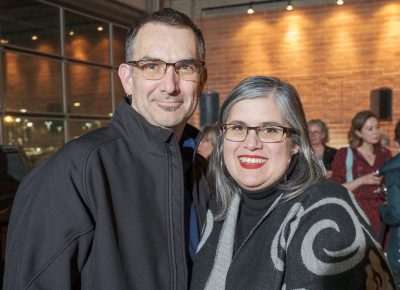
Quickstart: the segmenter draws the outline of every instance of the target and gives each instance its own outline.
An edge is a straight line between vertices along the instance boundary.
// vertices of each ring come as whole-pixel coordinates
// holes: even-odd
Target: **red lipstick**
[[[267,161],[267,158],[257,155],[243,155],[239,156],[239,163],[242,168],[249,169],[258,169],[265,165]]]

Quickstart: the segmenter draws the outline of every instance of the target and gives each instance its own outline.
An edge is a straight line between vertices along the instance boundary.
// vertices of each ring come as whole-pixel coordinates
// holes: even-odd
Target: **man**
[[[121,103],[108,127],[97,130],[67,144],[54,156],[33,171],[22,183],[16,197],[9,226],[4,289],[187,289],[191,263],[189,253],[190,238],[196,238],[198,223],[204,216],[206,192],[201,192],[200,173],[192,163],[194,138],[197,131],[186,123],[193,113],[206,80],[204,41],[200,31],[187,16],[171,9],[163,9],[140,21],[128,35],[126,46],[127,62],[119,67],[119,74],[127,97]],[[196,246],[192,244],[191,255]]]
[[[388,199],[387,204],[381,206],[380,211],[383,221],[389,228],[389,235],[387,251],[387,257],[393,273],[397,287],[400,288],[400,120],[395,127],[395,144],[399,153],[388,161],[379,171],[380,173],[384,175],[384,179],[387,190]]]

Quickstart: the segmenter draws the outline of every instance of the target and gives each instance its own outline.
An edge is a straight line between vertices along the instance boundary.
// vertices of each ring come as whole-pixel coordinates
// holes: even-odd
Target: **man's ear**
[[[131,95],[133,91],[132,89],[133,87],[132,82],[131,71],[131,67],[127,64],[121,64],[119,67],[118,74],[120,78],[122,84],[126,95]]]

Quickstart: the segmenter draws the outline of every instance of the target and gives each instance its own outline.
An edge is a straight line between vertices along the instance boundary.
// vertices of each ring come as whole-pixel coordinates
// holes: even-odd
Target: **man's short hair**
[[[198,52],[200,57],[203,62],[205,58],[205,50],[204,39],[201,31],[188,16],[180,12],[170,8],[165,8],[148,15],[147,15],[138,20],[138,21],[129,31],[126,40],[125,48],[126,50],[126,61],[132,61],[131,57],[133,56],[134,47],[135,41],[136,36],[138,32],[145,24],[150,23],[159,23],[168,25],[179,28],[188,28],[192,30],[196,38],[198,47]]]

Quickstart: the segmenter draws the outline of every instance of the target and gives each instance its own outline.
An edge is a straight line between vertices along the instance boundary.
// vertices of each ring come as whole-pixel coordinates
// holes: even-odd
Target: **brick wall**
[[[301,95],[307,118],[320,118],[327,122],[330,129],[331,140],[330,144],[337,147],[347,144],[347,133],[352,118],[356,112],[370,108],[370,90],[382,87],[389,87],[393,89],[393,122],[381,122],[382,131],[393,138],[393,127],[400,118],[400,2],[396,0],[349,0],[342,6],[338,6],[334,3],[301,7],[289,12],[285,10],[266,10],[250,15],[244,13],[231,15],[209,16],[197,19],[197,24],[201,27],[206,41],[208,77],[206,88],[220,93],[221,102],[235,85],[245,77],[253,75],[268,75],[277,76],[293,84]],[[199,125],[199,115],[198,111],[190,122]]]

